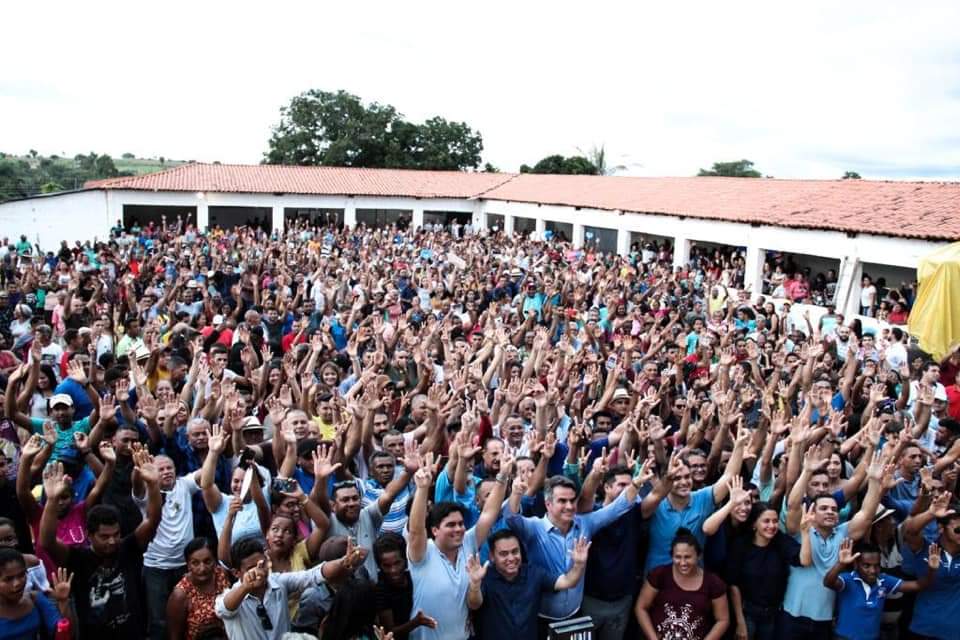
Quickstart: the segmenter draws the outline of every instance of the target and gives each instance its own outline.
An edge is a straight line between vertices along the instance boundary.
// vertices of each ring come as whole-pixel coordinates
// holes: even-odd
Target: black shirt
[[[132,497],[132,480],[131,475],[134,468],[132,457],[118,455],[115,469],[113,475],[104,492],[101,502],[116,507],[120,512],[121,535],[125,536],[133,533],[142,520],[142,514]]]
[[[103,640],[107,638],[135,639],[139,640],[144,637],[144,619],[142,604],[141,577],[143,566],[143,552],[134,535],[122,539],[117,556],[108,561],[95,555],[89,548],[71,547],[67,568],[74,573],[73,592],[82,637]]]
[[[779,609],[785,592],[790,565],[799,563],[800,544],[784,533],[778,532],[774,539],[765,547],[759,547],[753,544],[752,536],[738,536],[727,554],[725,578],[728,585],[736,586],[740,589],[743,601],[764,608]]]
[[[412,580],[408,572],[405,573],[406,587],[399,587],[385,581],[383,574],[375,588],[375,611],[381,611],[390,610],[393,615],[394,625],[400,625],[410,620],[412,616],[413,593]],[[408,639],[408,634],[399,634],[394,632],[394,640],[404,640]]]

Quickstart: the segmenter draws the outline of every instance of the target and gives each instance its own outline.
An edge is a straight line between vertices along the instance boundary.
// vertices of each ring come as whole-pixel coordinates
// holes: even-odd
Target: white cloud
[[[572,153],[603,141],[614,161],[634,165],[632,172],[647,175],[689,175],[717,160],[751,158],[763,172],[782,177],[836,177],[849,168],[869,177],[960,177],[960,46],[955,37],[960,4],[953,2],[764,3],[601,3],[491,2],[469,5],[453,3],[228,3],[170,1],[159,5],[114,2],[56,7],[31,2],[7,7],[5,49],[16,54],[0,76],[0,145],[7,152],[77,153],[90,150],[226,162],[258,162],[282,104],[306,88],[346,89],[370,100],[391,103],[413,120],[437,115],[466,121],[484,134],[486,160],[510,171],[550,153]]]

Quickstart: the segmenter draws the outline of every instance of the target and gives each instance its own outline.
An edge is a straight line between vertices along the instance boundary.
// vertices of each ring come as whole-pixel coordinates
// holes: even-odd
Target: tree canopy
[[[293,98],[288,105],[281,108],[281,121],[274,127],[264,159],[264,163],[437,170],[456,170],[475,169],[480,166],[483,145],[481,135],[464,122],[455,122],[436,116],[420,124],[409,122],[393,106],[373,102],[365,104],[356,96],[341,90],[336,92],[309,90]]]
[[[715,162],[711,170],[700,169],[697,176],[714,176],[735,177],[758,178],[762,177],[762,173],[754,169],[754,162],[744,159],[743,160],[728,162]]]
[[[853,179],[857,180],[862,179],[860,174],[854,171],[846,171],[842,177],[843,180]]]
[[[80,189],[86,181],[134,174],[118,171],[110,155],[92,152],[86,155],[78,154],[72,160],[64,158],[40,156],[32,149],[28,159],[0,153],[0,201],[31,196],[41,193],[49,193],[66,189]]]
[[[585,157],[581,156],[573,156],[567,157],[557,154],[543,158],[532,167],[525,164],[520,166],[520,173],[549,174],[597,175],[600,173],[596,165]]]

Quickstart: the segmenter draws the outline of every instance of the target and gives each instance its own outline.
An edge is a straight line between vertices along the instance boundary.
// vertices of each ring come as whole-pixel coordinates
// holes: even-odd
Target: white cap
[[[72,397],[68,394],[63,393],[59,394],[56,394],[51,397],[48,405],[52,408],[59,404],[64,404],[72,407],[74,404]]]

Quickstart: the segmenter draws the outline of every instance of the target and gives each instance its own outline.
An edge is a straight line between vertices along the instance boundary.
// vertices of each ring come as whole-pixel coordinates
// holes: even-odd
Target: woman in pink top
[[[85,517],[87,507],[96,504],[112,478],[116,460],[116,455],[112,446],[108,441],[102,441],[99,447],[100,456],[103,461],[103,469],[85,500],[74,501],[72,491],[62,493],[57,502],[59,521],[57,532],[58,540],[69,546],[85,546],[87,542]],[[51,445],[40,436],[35,434],[24,445],[16,483],[17,496],[26,517],[31,526],[35,540],[39,538],[39,525],[43,509],[34,496],[31,490],[32,483],[30,470],[35,458]],[[57,477],[60,482],[71,483],[70,476],[65,474],[62,463],[58,462],[48,465],[44,470],[44,477],[50,476]],[[44,549],[38,546],[35,551],[49,571],[55,571],[56,565]],[[85,434],[78,434],[76,444],[79,451],[84,454],[88,442]]]

